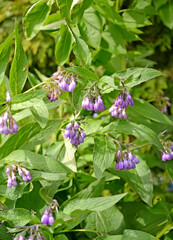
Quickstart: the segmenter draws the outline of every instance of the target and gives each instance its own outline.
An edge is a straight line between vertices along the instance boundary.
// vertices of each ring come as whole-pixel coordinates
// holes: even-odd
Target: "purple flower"
[[[41,222],[45,225],[48,225],[49,221],[49,214],[47,210],[46,210],[42,216],[41,218]]]
[[[49,214],[49,217],[48,224],[51,225],[53,224],[55,220],[53,216],[51,215],[53,214]]]
[[[11,100],[10,92],[8,90],[6,93],[6,101],[8,102],[12,101]]]
[[[17,133],[18,129],[18,126],[16,122],[12,116],[10,110],[8,109],[5,113],[1,115],[0,120],[0,132],[5,134],[6,135],[10,134]]]
[[[170,148],[170,151],[166,153],[162,152],[162,161],[173,160],[173,152]]]
[[[70,139],[70,143],[76,145],[78,145],[83,142],[85,137],[86,137],[86,135],[80,126],[80,124],[78,122],[74,121],[72,122],[70,122],[66,127],[66,129],[64,135],[65,138],[69,138]]]
[[[140,163],[139,162],[139,159],[133,155],[132,154],[131,152],[122,152],[122,153],[121,155],[120,150],[118,150],[117,153],[117,163],[115,167],[116,170],[127,170],[136,168],[136,164]]]

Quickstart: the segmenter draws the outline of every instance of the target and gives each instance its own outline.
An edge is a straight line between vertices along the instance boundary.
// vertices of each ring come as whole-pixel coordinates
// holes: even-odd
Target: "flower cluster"
[[[120,93],[115,101],[114,106],[113,104],[109,110],[109,113],[110,111],[112,117],[114,117],[122,119],[127,119],[126,109],[125,111],[125,109],[129,106],[127,105],[132,106],[134,105],[133,100],[129,92],[125,87],[124,90],[120,92]]]
[[[11,114],[10,109],[7,110],[7,111],[0,116],[0,133],[4,133],[6,135],[10,134],[17,133],[18,129],[18,126],[15,120]]]
[[[64,135],[65,138],[69,138],[70,139],[70,143],[76,145],[80,145],[83,141],[84,143],[84,139],[86,136],[85,132],[84,132],[80,126],[76,121],[73,121],[69,123],[66,127],[66,129]]]
[[[170,99],[169,97],[164,97],[163,95],[159,95],[157,98],[157,99],[154,104],[155,104],[156,108],[157,106],[159,110],[163,113],[167,113],[169,107],[171,106]]]
[[[53,201],[49,206],[44,212],[44,213],[41,218],[41,222],[45,225],[51,225],[53,224],[55,220],[53,216],[53,211],[54,211],[56,210],[58,214],[58,202],[55,200],[53,200]]]
[[[10,110],[10,106],[9,105],[7,111],[0,116],[0,133],[4,133],[6,135],[10,134],[17,133],[18,129],[18,126],[15,120],[12,115]],[[11,97],[9,91],[7,91],[6,94],[6,101],[9,102],[11,101]]]
[[[20,177],[21,176],[23,180],[23,181],[28,182],[32,179],[31,174],[30,176],[30,171],[29,171],[26,169],[22,167],[18,166],[17,166],[14,164],[10,165],[12,166],[7,167],[6,171],[7,177],[8,175],[8,180],[7,187],[10,188],[13,186],[16,187],[17,185],[16,177],[14,171],[18,171]]]
[[[102,99],[101,98],[100,94],[97,93],[97,94],[96,98],[94,94],[92,91],[86,96],[85,97],[82,102],[82,107],[87,110],[89,111],[93,111],[94,110],[96,112],[100,111],[98,110],[104,111],[105,109],[105,107]]]
[[[133,155],[130,151],[126,151],[121,153],[120,149],[119,151],[118,149],[117,156],[117,163],[115,169],[118,170],[127,170],[136,168],[136,164],[140,163],[139,162],[139,159]]]
[[[34,225],[22,227],[17,226],[16,228],[25,228],[21,233],[14,238],[12,239],[15,240],[26,240],[24,239],[31,240],[46,240],[46,239],[42,234],[41,229],[41,225],[37,224],[34,224]],[[25,235],[29,235],[29,237],[25,238]]]
[[[77,84],[77,78],[79,77],[72,73],[69,73],[63,70],[62,70],[55,72],[49,80],[50,81],[47,81],[43,87],[43,89],[47,89],[48,91],[47,96],[50,100],[51,102],[56,100],[58,99],[58,95],[60,95],[62,94],[61,91],[62,90],[70,92],[74,92],[73,91]]]

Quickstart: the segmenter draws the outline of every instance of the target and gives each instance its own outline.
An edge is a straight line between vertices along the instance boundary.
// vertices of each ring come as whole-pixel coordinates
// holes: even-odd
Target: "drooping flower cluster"
[[[30,171],[29,171],[26,169],[22,167],[18,166],[14,165],[16,164],[11,164],[11,166],[7,167],[6,171],[7,177],[8,175],[8,180],[7,187],[10,188],[13,186],[16,187],[17,185],[16,177],[14,171],[18,171],[20,177],[21,176],[23,180],[23,181],[28,182],[32,179],[31,174],[30,176]]]
[[[24,230],[18,235],[14,238],[12,239],[15,240],[26,240],[24,239],[31,240],[45,240],[47,239],[43,236],[41,228],[42,226],[39,224],[34,224],[34,225],[22,227],[17,226],[16,228],[19,229],[24,228]],[[30,236],[26,238],[25,235],[29,235]]]
[[[109,113],[110,111],[112,117],[114,117],[122,119],[127,119],[126,108],[129,106],[127,105],[132,106],[134,105],[133,100],[128,90],[124,87],[124,90],[120,92],[120,93],[115,101],[114,106],[113,104],[109,110]]]
[[[10,110],[10,106],[9,105],[7,111],[0,116],[0,133],[4,133],[6,135],[10,134],[17,133],[18,129],[18,126],[15,120],[12,115]],[[9,91],[7,91],[6,94],[6,101],[9,102],[11,101],[11,99]]]
[[[72,73],[69,73],[63,70],[61,70],[56,72],[55,72],[50,79],[46,83],[43,87],[43,89],[47,89],[48,91],[47,96],[50,100],[51,102],[56,100],[58,99],[58,95],[60,95],[62,94],[61,91],[62,90],[70,92],[74,92],[73,91],[77,84],[77,78],[79,77]]]
[[[11,114],[9,107],[8,110],[0,116],[0,133],[4,133],[6,135],[10,134],[17,133],[18,129],[18,126],[15,120]]]
[[[53,200],[53,201],[49,206],[44,212],[44,213],[41,218],[41,222],[45,225],[51,225],[53,224],[55,220],[53,216],[53,211],[54,211],[56,210],[58,214],[58,202],[55,200]]]
[[[100,94],[98,93],[96,93],[96,98],[94,92],[92,91],[90,91],[88,95],[84,97],[83,101],[82,102],[82,107],[87,110],[89,111],[93,111],[94,110],[96,112],[100,111],[98,110],[104,111],[105,109],[105,107],[102,99],[101,98]]]
[[[136,164],[140,163],[139,162],[139,159],[133,155],[130,151],[126,151],[121,153],[120,149],[119,151],[118,149],[117,156],[117,161],[115,169],[118,170],[128,170],[136,168]]]
[[[85,139],[86,135],[82,128],[81,128],[79,123],[75,121],[73,121],[69,123],[66,127],[66,129],[64,135],[65,138],[69,138],[70,139],[70,143],[76,145],[80,145],[83,141],[84,143],[84,137]]]
[[[171,106],[170,99],[169,97],[164,97],[163,95],[159,95],[156,100],[154,104],[162,113],[167,113],[169,107]]]

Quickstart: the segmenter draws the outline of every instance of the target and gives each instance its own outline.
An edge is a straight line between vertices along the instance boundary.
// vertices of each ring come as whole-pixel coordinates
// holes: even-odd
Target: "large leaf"
[[[37,120],[40,125],[42,128],[46,127],[48,120],[49,115],[48,110],[46,106],[46,105],[43,100],[39,100],[41,101],[35,103],[34,106],[33,105],[30,109],[32,113]]]
[[[113,206],[112,207],[103,211],[99,212],[97,211],[92,213],[88,216],[86,220],[86,224],[85,229],[89,229],[108,234],[112,235],[115,234],[120,234],[123,232],[125,225],[123,214],[119,211],[117,207]]]
[[[102,21],[100,16],[98,15],[94,9],[90,7],[90,8],[85,11],[83,17],[78,25],[82,38],[91,46],[97,49],[99,48],[101,40],[102,25]]]
[[[1,85],[4,78],[6,68],[10,55],[12,40],[14,36],[14,31],[0,46],[0,85]]]
[[[60,37],[56,45],[55,52],[56,59],[59,65],[63,65],[68,60],[72,47],[73,39],[71,33],[69,31],[68,27],[66,25],[62,24],[61,26],[60,33]]]
[[[81,210],[98,211],[103,211],[108,208],[109,208],[115,204],[120,200],[127,194],[125,193],[126,194],[121,194],[113,196],[105,197],[94,198],[84,199],[76,199],[72,200],[66,205],[64,209],[64,213],[70,215],[73,211],[77,210]]]
[[[34,217],[35,216],[31,214],[30,211],[29,211],[25,209],[19,208],[15,208],[17,209],[13,209],[2,211],[0,211],[0,220],[4,220],[8,221],[14,225],[23,226],[30,222]]]
[[[122,240],[140,240],[138,239],[145,240],[156,240],[159,239],[145,232],[135,230],[127,229],[126,229],[123,234]]]
[[[24,19],[25,17],[25,26],[27,38],[31,39],[32,38],[38,33],[40,29],[43,25],[46,20],[47,17],[51,9],[51,1],[46,2],[41,0],[40,0],[30,7],[28,11],[26,13]]]
[[[114,159],[116,150],[116,147],[113,141],[105,136],[104,135],[100,136],[102,135],[95,137],[95,143],[93,153],[93,158],[94,172],[97,178],[101,178],[104,171],[109,167],[110,167]]]
[[[130,171],[124,170],[124,171],[122,170],[118,171],[114,169],[109,170],[112,171],[110,172],[118,176],[123,178],[131,187],[134,191],[137,191],[140,196],[144,202],[145,202],[151,206],[152,205],[153,191],[153,187],[151,173],[149,168],[147,164],[143,160],[139,158],[140,159],[140,163],[136,166],[136,169],[128,170]]]
[[[37,154],[33,152],[26,150],[18,150],[14,151],[3,159],[4,160],[6,164],[12,163],[16,163],[20,162],[24,167],[31,169],[38,170],[43,172],[52,173],[71,173],[71,170],[69,169],[60,162],[55,160],[50,157],[44,157],[43,155]],[[37,174],[38,172],[36,171],[34,172],[33,172],[35,176],[39,176]]]
[[[172,30],[173,28],[173,13],[172,15],[173,9],[173,2],[171,1],[169,1],[159,9],[159,15],[161,19],[165,26],[166,26]]]
[[[157,122],[170,125],[173,126],[173,122],[165,115],[160,111],[152,105],[149,103],[141,99],[134,99],[134,106],[132,108],[128,108],[127,114],[129,112],[130,112],[134,111],[137,115],[138,113],[140,114],[146,118],[150,119]]]
[[[13,96],[16,95],[21,92],[25,84],[28,74],[28,61],[22,46],[20,42],[18,30],[17,24],[16,22],[15,30],[16,38],[15,49],[15,53],[13,61],[11,67],[10,73],[10,77],[9,82],[10,80],[10,85],[11,91]]]
[[[136,137],[140,140],[144,140],[158,147],[158,148],[163,150],[163,147],[158,138],[156,134],[156,133],[146,126],[139,124],[134,123],[127,120],[118,120],[111,123],[105,127],[100,131],[103,133],[124,133],[132,135]]]

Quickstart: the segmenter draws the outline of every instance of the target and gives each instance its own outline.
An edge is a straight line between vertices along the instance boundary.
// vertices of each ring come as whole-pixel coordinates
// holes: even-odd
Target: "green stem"
[[[44,82],[42,82],[38,84],[28,90],[24,92],[24,94],[29,92],[38,87],[46,83]]]
[[[116,0],[116,12],[120,11],[119,10],[119,0]]]
[[[58,231],[58,233],[72,232],[89,232],[97,234],[97,236],[100,236],[102,233],[92,230],[86,229],[75,229],[71,230],[66,230]]]
[[[133,150],[143,147],[147,145],[149,145],[149,143],[145,143],[145,144],[140,145],[132,147],[132,148],[129,149],[132,150]]]
[[[168,224],[159,232],[161,233],[157,234],[156,238],[160,239],[165,233],[166,232],[171,229],[173,225],[172,224]]]

